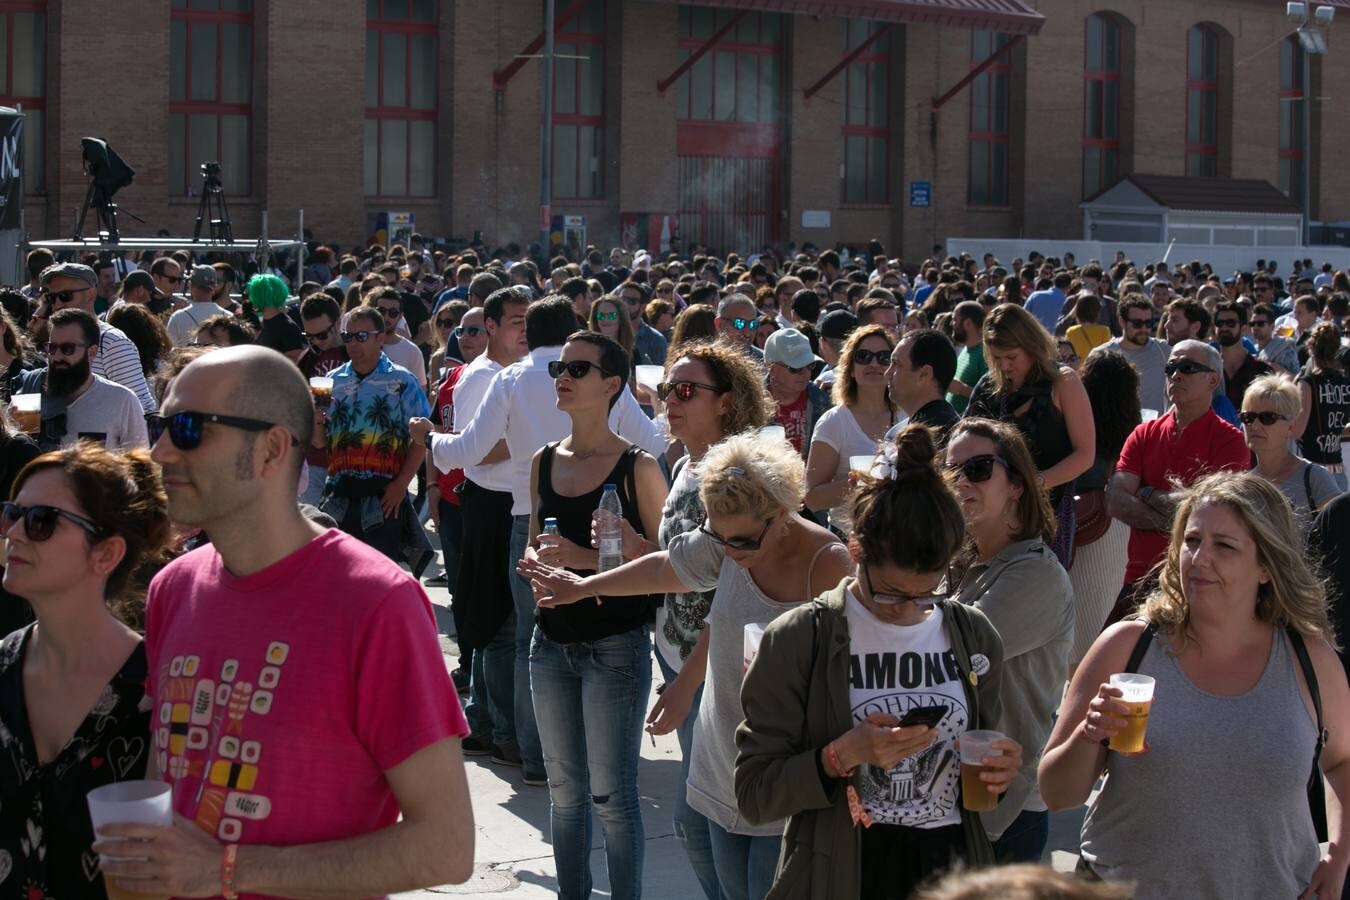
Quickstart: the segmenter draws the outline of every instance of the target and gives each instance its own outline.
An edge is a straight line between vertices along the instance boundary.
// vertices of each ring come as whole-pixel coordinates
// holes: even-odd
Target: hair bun
[[[895,468],[897,476],[916,470],[935,470],[934,461],[937,455],[937,442],[935,433],[929,426],[917,423],[909,423],[896,436],[893,443],[895,454]]]

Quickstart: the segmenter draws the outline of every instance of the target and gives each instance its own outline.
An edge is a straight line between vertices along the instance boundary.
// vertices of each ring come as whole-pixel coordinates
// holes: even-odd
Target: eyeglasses
[[[91,346],[87,343],[73,342],[50,342],[45,345],[45,352],[49,357],[56,354],[63,356],[74,356],[81,349]]]
[[[54,304],[59,303],[68,303],[77,295],[89,290],[93,290],[92,286],[87,288],[74,289],[56,292],[44,291],[41,295],[44,301]]]
[[[596,312],[595,317],[597,321],[617,321],[618,317],[618,312]]]
[[[150,446],[154,446],[167,430],[173,446],[180,450],[189,451],[198,448],[202,441],[205,423],[217,424],[252,432],[262,432],[280,425],[255,419],[191,411],[184,411],[169,416],[150,414],[145,416]],[[298,440],[292,434],[291,439],[292,446],[299,446]]]
[[[486,333],[485,327],[476,325],[466,326],[456,326],[455,332],[458,337],[476,337]]]
[[[707,528],[706,524],[701,524],[698,530],[716,543],[733,550],[747,552],[760,550],[762,542],[773,519],[766,520],[762,530],[756,538],[724,538]]]
[[[791,366],[785,363],[777,363],[793,375],[798,375],[806,371],[811,368],[810,366],[798,367]]]
[[[174,284],[181,284],[185,279],[182,275],[174,276],[162,275],[158,277],[167,282]]]
[[[1125,320],[1127,326],[1135,328],[1147,328],[1152,326],[1152,317],[1140,318],[1126,317]]]
[[[557,379],[565,372],[574,380],[583,378],[593,369],[598,370],[603,377],[609,377],[613,374],[603,369],[600,365],[584,360],[565,362],[559,360],[548,362],[547,371],[552,378]]]
[[[1212,373],[1216,371],[1210,367],[1189,359],[1184,359],[1175,361],[1169,361],[1165,366],[1164,370],[1166,377],[1172,377],[1178,374],[1185,375],[1191,375],[1201,373]]]
[[[867,365],[875,363],[881,365],[885,365],[889,364],[891,351],[857,349],[853,352],[852,357],[853,362],[858,365]]]
[[[87,518],[50,505],[34,505],[25,507],[12,501],[7,501],[0,504],[0,531],[7,534],[19,520],[23,520],[25,533],[29,540],[37,543],[44,542],[52,537],[58,518],[64,518],[79,526],[95,537],[100,539],[108,535],[108,531]]]
[[[402,317],[402,312],[401,308],[395,308],[382,306],[378,309],[386,319],[396,319]]]
[[[743,331],[748,330],[753,331],[757,329],[759,324],[757,319],[734,318],[730,320],[733,327],[736,331]]]
[[[304,337],[311,342],[318,342],[324,340],[333,333],[335,326],[331,324],[328,328],[316,333],[302,332]]]
[[[372,338],[380,335],[380,332],[374,331],[363,330],[355,332],[342,332],[341,337],[344,344],[359,343],[365,343]]]
[[[1236,328],[1240,326],[1240,321],[1237,319],[1225,319],[1221,320],[1215,319],[1215,326],[1219,328]]]
[[[1263,426],[1269,427],[1274,425],[1279,421],[1287,421],[1291,417],[1272,411],[1262,411],[1258,412],[1252,411],[1244,410],[1238,413],[1239,420],[1245,425],[1249,425],[1258,420]]]
[[[892,606],[907,602],[922,606],[931,606],[947,595],[940,589],[922,595],[878,593],[872,586],[868,569],[865,564],[860,567],[864,585],[872,600],[881,605]]]
[[[659,295],[668,295],[673,294],[673,288],[658,288],[655,292]]]
[[[961,476],[971,483],[982,483],[991,479],[995,464],[1000,465],[1006,470],[1009,468],[1006,460],[998,454],[980,454],[969,458],[962,462],[956,463],[945,463],[943,467],[945,471]]]
[[[716,395],[720,395],[724,392],[715,386],[704,383],[684,381],[680,382],[663,382],[657,385],[657,396],[660,401],[665,402],[669,396],[673,395],[682,402],[686,402],[692,399],[698,389],[706,390]]]

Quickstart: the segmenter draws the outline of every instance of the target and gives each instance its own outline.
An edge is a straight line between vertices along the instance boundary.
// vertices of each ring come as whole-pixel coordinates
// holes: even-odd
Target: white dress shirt
[[[433,463],[444,473],[482,458],[504,436],[511,454],[509,462],[513,499],[512,515],[529,515],[533,506],[529,483],[534,454],[548,443],[562,440],[571,433],[571,418],[557,408],[554,380],[547,372],[548,363],[561,358],[562,346],[536,348],[522,360],[496,373],[468,427],[458,434],[433,434],[431,448]],[[609,425],[617,434],[654,456],[664,452],[668,441],[664,430],[644,414],[631,392],[625,388],[610,413]],[[459,416],[463,380],[456,388],[456,420]]]
[[[466,430],[481,407],[493,379],[504,367],[490,359],[485,351],[467,366],[455,388],[454,397],[453,430],[457,432]],[[467,479],[480,487],[496,492],[507,492],[512,490],[510,460],[485,465],[477,463],[492,449],[496,442],[485,449],[483,453],[473,457],[471,464],[461,466]]]

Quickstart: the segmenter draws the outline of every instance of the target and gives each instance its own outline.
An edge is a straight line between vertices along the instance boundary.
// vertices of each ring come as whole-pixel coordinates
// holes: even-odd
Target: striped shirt
[[[147,383],[141,365],[140,356],[134,343],[121,330],[100,321],[99,326],[101,334],[99,348],[92,365],[92,372],[108,380],[122,385],[132,391],[140,402],[143,411],[147,414],[156,411],[156,403]]]

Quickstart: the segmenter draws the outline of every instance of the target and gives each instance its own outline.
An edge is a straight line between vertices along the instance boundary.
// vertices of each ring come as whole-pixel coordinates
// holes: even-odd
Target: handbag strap
[[[1310,511],[1315,514],[1317,511],[1312,492],[1311,480],[1312,464],[1304,462],[1303,471],[1303,480],[1307,502]]]
[[[1324,725],[1323,712],[1318,681],[1303,636],[1292,627],[1287,627],[1286,632],[1305,679],[1313,706],[1316,720],[1317,734],[1314,756],[1313,778],[1318,777],[1317,766],[1321,752],[1328,738],[1328,733]]]

